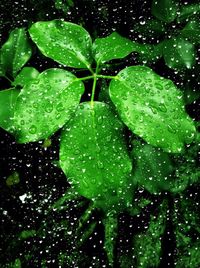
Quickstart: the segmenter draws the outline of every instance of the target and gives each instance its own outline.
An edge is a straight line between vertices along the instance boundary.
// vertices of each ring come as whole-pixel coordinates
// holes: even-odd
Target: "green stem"
[[[82,78],[77,78],[77,80],[81,80],[82,81],[86,80],[93,79],[96,77],[97,80],[97,78],[112,79],[119,79],[118,76],[111,76],[103,75],[99,75],[95,73],[93,75],[84,77]]]
[[[97,76],[95,72],[94,77],[92,89],[91,104],[92,108],[94,105],[94,99],[96,86],[97,80]]]
[[[118,76],[113,76],[101,75],[97,75],[97,78],[101,78],[110,79],[117,79],[115,80],[119,79]]]
[[[92,79],[94,78],[94,75],[90,76],[88,76],[80,78],[77,78],[77,80],[81,80],[82,81]]]
[[[11,84],[13,81],[5,75],[2,76],[5,77]]]

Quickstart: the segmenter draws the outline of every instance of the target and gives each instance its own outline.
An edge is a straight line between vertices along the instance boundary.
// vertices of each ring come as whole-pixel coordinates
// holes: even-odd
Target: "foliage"
[[[8,252],[17,252],[7,267],[35,266],[44,267],[48,266],[45,256],[40,260],[33,259],[40,254],[35,241],[40,240],[48,253],[48,235],[51,230],[55,230],[54,237],[62,236],[67,250],[58,252],[55,258],[59,265],[66,267],[78,266],[86,267],[95,260],[95,267],[102,267],[101,261],[95,256],[83,254],[83,248],[98,228],[98,224],[104,226],[104,236],[102,249],[106,252],[106,265],[113,267],[129,267],[134,263],[135,267],[160,267],[163,254],[163,238],[167,229],[167,219],[170,213],[173,217],[173,228],[178,252],[175,257],[175,267],[190,267],[190,262],[195,267],[199,267],[198,239],[187,233],[193,230],[198,235],[200,231],[198,225],[198,218],[193,211],[194,207],[193,201],[184,200],[188,188],[198,186],[200,173],[197,160],[199,145],[198,123],[189,116],[186,106],[190,101],[188,95],[192,94],[189,84],[185,91],[168,78],[159,75],[151,64],[163,57],[167,66],[176,71],[188,74],[188,70],[194,68],[196,63],[196,48],[199,43],[198,6],[194,5],[182,8],[174,1],[159,0],[152,2],[153,19],[143,26],[136,24],[135,29],[146,35],[150,32],[159,38],[167,33],[168,37],[156,45],[137,43],[114,32],[107,36],[93,40],[89,33],[80,25],[62,20],[40,21],[32,24],[26,33],[25,28],[18,28],[11,31],[8,39],[1,49],[1,76],[8,80],[10,87],[0,91],[0,127],[12,135],[18,143],[28,144],[44,140],[43,145],[44,150],[52,146],[56,134],[59,138],[59,160],[57,164],[65,175],[71,187],[68,191],[53,204],[44,209],[44,218],[39,227],[23,229],[13,238],[8,247]],[[131,253],[119,255],[116,249],[119,242],[118,232],[121,214],[125,213],[135,220],[148,210],[156,196],[160,196],[156,213],[149,214],[149,223],[142,232],[134,234],[131,240]],[[55,63],[57,67],[40,71],[29,65],[32,52],[37,49],[40,56]],[[122,61],[132,53],[136,53],[141,65],[127,66],[114,74],[115,63]],[[6,184],[11,190],[20,183],[20,177],[17,171],[7,177]],[[70,215],[65,216],[59,221],[55,220],[52,214],[70,213],[70,207],[76,210],[77,216],[74,223],[70,224]],[[55,1],[56,8],[65,12],[74,7],[74,1]],[[27,252],[21,257],[20,247],[32,244],[32,250]],[[170,28],[172,23],[182,24],[179,32]],[[147,192],[149,197],[137,196],[141,192]],[[194,93],[191,101],[196,101],[199,95]],[[86,93],[90,101],[82,101]],[[171,199],[176,201],[174,208],[170,204]],[[194,246],[188,249],[188,245],[193,242]],[[183,214],[183,221],[179,215]],[[99,216],[94,216],[97,211]]]

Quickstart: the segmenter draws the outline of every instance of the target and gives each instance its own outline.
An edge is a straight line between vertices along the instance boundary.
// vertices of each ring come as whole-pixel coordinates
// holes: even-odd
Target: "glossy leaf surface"
[[[26,32],[24,28],[18,28],[20,29],[16,29],[11,32],[8,39],[1,49],[1,63],[4,74],[7,72],[14,77],[15,77],[17,73],[26,63],[30,58],[32,54],[32,51],[31,46],[27,37]]]
[[[195,56],[196,58],[196,53],[194,45],[190,42],[182,38],[175,38],[177,39],[172,39],[165,41],[163,48],[163,53],[165,62],[168,67],[171,68],[175,69],[180,70],[185,68],[190,69],[192,68],[196,61]]]
[[[82,82],[77,80],[77,79],[74,75],[67,71],[59,69],[48,69],[42,73],[35,79],[24,86],[16,102],[14,122],[15,122],[16,134],[18,142],[22,143],[44,139],[48,138],[50,136],[60,128],[71,118],[72,114],[78,105],[81,97],[84,91],[84,86]]]
[[[21,71],[16,77],[13,83],[11,84],[15,86],[19,86],[23,87],[24,86],[31,81],[38,77],[39,73],[40,74],[35,68],[31,67],[24,67]]]
[[[190,142],[193,140],[195,133],[194,123],[185,112],[181,92],[176,87],[171,80],[166,79],[153,72],[150,68],[142,66],[131,66],[121,71],[118,75],[118,79],[111,81],[109,90],[111,99],[115,105],[123,121],[132,131],[134,133],[141,137],[150,144],[162,148],[164,151],[178,153],[184,148],[184,143]]]
[[[171,22],[176,18],[178,9],[177,8],[176,1],[172,0],[153,0],[152,3],[152,8],[151,10],[153,15],[157,18],[164,22],[170,23]]]
[[[60,165],[62,169],[75,189],[83,196],[90,199],[93,198],[102,201],[102,207],[104,208],[114,203],[119,201],[120,196],[126,195],[127,188],[127,179],[132,167],[123,136],[123,125],[116,117],[108,105],[100,102],[94,102],[94,106],[93,109],[89,103],[81,103],[74,118],[69,123],[62,132],[60,148]],[[122,193],[119,189],[123,189]]]
[[[133,52],[134,48],[133,42],[128,39],[121,36],[118,33],[114,32],[112,34],[104,38],[99,38],[94,41],[93,48],[93,52],[95,59],[97,63],[102,63],[115,59],[120,59],[125,57],[132,52]]]
[[[132,156],[134,161],[133,166],[135,167],[134,171],[134,175],[133,177],[134,181],[137,181],[139,186],[144,188],[153,194],[157,193],[162,190],[170,190],[170,174],[173,170],[172,164],[169,157],[167,153],[164,152],[160,149],[154,148],[153,146],[146,144],[134,144],[133,147]]]
[[[19,90],[13,89],[6,89],[8,90],[4,90],[0,91],[0,127],[1,127],[6,130],[12,132],[12,128],[13,124],[12,120],[14,115],[14,108],[16,101],[17,98],[19,94]]]
[[[32,39],[36,44],[40,50],[45,56],[50,58],[62,64],[70,67],[81,68],[89,68],[92,61],[91,52],[92,43],[91,38],[89,34],[85,29],[78,25],[68,22],[64,22],[60,20],[52,20],[54,21],[42,22],[37,22],[33,24],[29,30],[30,35]]]

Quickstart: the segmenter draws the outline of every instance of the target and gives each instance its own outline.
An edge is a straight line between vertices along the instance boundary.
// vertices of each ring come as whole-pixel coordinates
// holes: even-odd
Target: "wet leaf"
[[[93,52],[95,59],[97,63],[102,63],[115,59],[120,59],[125,57],[129,54],[134,51],[134,47],[133,42],[128,39],[121,36],[118,33],[114,32],[112,34],[104,38],[99,38],[94,41],[93,48]]]
[[[195,16],[193,15],[198,15],[200,12],[200,5],[198,4],[193,4],[189,5],[183,6],[185,5],[183,5],[180,10],[180,13],[178,17],[178,21],[188,20],[188,18]]]
[[[190,69],[193,67],[196,61],[196,51],[194,45],[188,41],[182,38],[178,38],[174,39],[166,40],[163,47],[163,54],[166,65],[170,68],[181,70],[185,68]]]
[[[188,268],[192,267],[197,268],[200,266],[200,252],[199,250],[200,244],[199,240],[200,230],[199,224],[200,220],[200,216],[199,218],[200,213],[199,206],[193,200],[187,199],[189,198],[181,194],[180,199],[177,199],[174,205],[174,214],[173,216],[174,230],[176,241],[177,254],[175,256],[175,264],[176,262],[175,268],[181,268],[183,267]]]
[[[171,172],[173,171],[173,167],[169,157],[167,153],[163,152],[161,149],[155,148],[150,145],[146,144],[138,144],[133,147],[132,155],[134,162],[134,171],[133,180],[138,182],[138,185],[144,188],[153,194],[160,192],[162,190],[170,190],[170,180],[172,180],[172,176]]]
[[[92,43],[91,38],[89,34],[85,29],[78,25],[68,22],[64,22],[60,20],[52,20],[54,21],[38,22],[34,23],[29,30],[30,35],[32,39],[36,44],[40,50],[45,56],[50,58],[62,64],[70,67],[81,68],[89,68],[92,61],[91,52]]]
[[[105,235],[104,242],[104,248],[107,254],[108,261],[110,266],[113,267],[115,260],[115,253],[114,255],[115,250],[117,237],[118,231],[118,225],[117,214],[111,212],[103,221],[105,232],[104,230]]]
[[[6,185],[10,187],[11,186],[18,184],[20,182],[20,178],[19,173],[15,171],[16,172],[12,172],[14,173],[10,175],[6,180]]]
[[[131,168],[131,162],[128,154],[123,136],[123,125],[116,117],[108,105],[98,102],[94,102],[94,107],[92,107],[90,103],[84,103],[80,104],[75,116],[62,131],[60,149],[60,164],[62,169],[74,188],[83,196],[87,198],[96,200],[100,206],[104,209],[119,201],[120,197],[124,198],[128,201],[128,192],[127,182]]]
[[[13,120],[12,121],[14,114],[14,108],[16,101],[17,98],[19,94],[19,90],[13,89],[6,89],[8,90],[4,90],[0,91],[0,127],[10,132],[12,132]]]
[[[24,28],[18,28],[20,29],[16,29],[11,32],[8,39],[1,49],[1,62],[3,69],[4,75],[6,72],[8,73],[14,77],[15,77],[17,73],[26,63],[30,58],[32,54],[32,51],[31,46],[27,37],[26,32]]]
[[[84,91],[84,86],[82,82],[77,80],[77,78],[71,73],[67,71],[59,69],[48,69],[40,74],[38,77],[24,86],[19,95],[16,103],[14,119],[16,132],[17,141],[21,143],[46,139],[64,125],[71,117],[79,103],[81,96]]]
[[[176,18],[178,9],[177,6],[176,1],[172,0],[153,0],[152,3],[152,7],[151,11],[154,16],[160,20],[164,22],[168,23],[172,22]]]
[[[15,86],[19,86],[23,87],[24,86],[31,81],[38,77],[39,73],[35,68],[31,67],[24,67],[21,71],[16,77],[13,83],[11,84]]]
[[[137,234],[134,238],[133,249],[134,247],[134,255],[136,255],[136,265],[133,267],[144,268],[155,267],[159,267],[161,255],[162,255],[162,249],[161,240],[165,230],[166,226],[166,222],[167,202],[164,201],[160,206],[159,211],[159,213],[157,217],[152,215],[150,221],[147,231],[141,234]]]
[[[199,39],[200,33],[200,24],[198,19],[192,19],[192,20],[188,22],[184,28],[182,29],[180,33],[181,37],[187,38],[188,40],[194,44],[200,44],[200,37]]]
[[[164,34],[165,32],[164,22],[163,24],[161,21],[154,19],[149,19],[151,20],[146,20],[138,22],[139,23],[134,23],[133,27],[133,31],[135,34],[135,32],[139,34],[137,35],[142,35],[143,37],[152,38],[158,37]]]
[[[161,147],[164,151],[176,153],[180,152],[184,147],[184,143],[189,143],[193,140],[196,130],[193,122],[186,113],[184,109],[184,105],[181,92],[176,87],[171,80],[166,79],[153,72],[150,68],[142,66],[132,66],[123,70],[118,74],[117,79],[111,81],[109,90],[111,99],[115,105],[122,120],[132,131],[134,133],[141,137],[150,144],[154,146]]]

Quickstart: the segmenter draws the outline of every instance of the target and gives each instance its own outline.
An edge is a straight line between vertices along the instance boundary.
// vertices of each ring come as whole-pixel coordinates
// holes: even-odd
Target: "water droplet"
[[[169,127],[167,127],[169,132],[173,133],[174,135],[176,132],[176,128],[175,130],[174,126],[170,125],[167,126]]]
[[[29,129],[30,134],[35,134],[37,130],[36,126],[32,125]]]
[[[161,103],[159,106],[159,110],[162,112],[167,112],[167,109],[164,103]]]
[[[48,106],[45,107],[45,110],[47,113],[51,113],[53,110],[53,104],[49,103]]]
[[[98,161],[97,166],[98,164],[98,168],[103,169],[104,167],[102,162]]]

